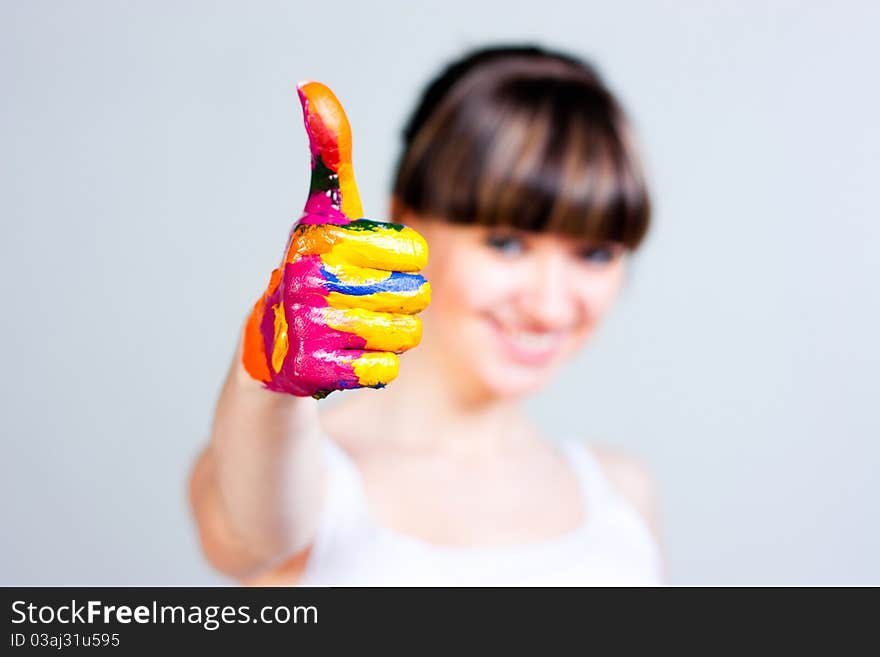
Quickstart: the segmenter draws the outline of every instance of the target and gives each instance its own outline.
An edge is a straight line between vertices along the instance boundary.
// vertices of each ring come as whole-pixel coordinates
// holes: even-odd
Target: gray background
[[[209,429],[212,407],[244,316],[263,285],[306,195],[307,151],[294,85],[301,77],[325,81],[340,95],[354,124],[356,169],[368,215],[382,218],[402,121],[429,74],[464,49],[494,41],[529,39],[592,57],[624,100],[639,130],[657,199],[656,224],[619,305],[598,337],[532,409],[553,433],[570,432],[622,446],[650,460],[660,481],[673,583],[880,583],[878,368],[880,364],[878,295],[880,234],[875,197],[880,157],[877,3],[801,2],[465,2],[326,3],[110,2],[10,2],[0,3],[0,167],[0,281],[5,311],[0,333],[3,349],[0,584],[193,584],[222,582],[199,555],[185,502],[186,471]]]

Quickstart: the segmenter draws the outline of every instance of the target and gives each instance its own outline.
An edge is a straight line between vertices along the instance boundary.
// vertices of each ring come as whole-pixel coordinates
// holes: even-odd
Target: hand
[[[350,127],[342,106],[329,88],[317,82],[303,82],[297,86],[311,149],[311,183],[304,214],[292,229],[281,266],[273,271],[267,289],[255,305],[245,328],[242,360],[247,373],[272,390],[300,396],[323,397],[335,390],[363,387],[382,388],[398,374],[398,354],[419,344],[422,322],[414,315],[424,309],[430,301],[430,285],[418,272],[427,262],[427,243],[411,228],[364,219],[352,169]]]

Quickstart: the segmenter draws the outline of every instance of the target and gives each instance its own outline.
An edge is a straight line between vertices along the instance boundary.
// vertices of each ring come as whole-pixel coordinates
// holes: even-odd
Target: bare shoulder
[[[598,460],[604,473],[613,484],[633,503],[638,503],[647,501],[654,497],[656,485],[654,476],[648,463],[641,457],[622,449],[602,444],[590,443],[590,447]]]
[[[605,475],[614,487],[628,500],[643,517],[656,538],[660,540],[660,526],[657,482],[650,466],[643,458],[621,449],[600,444],[590,443],[591,448],[597,459]]]

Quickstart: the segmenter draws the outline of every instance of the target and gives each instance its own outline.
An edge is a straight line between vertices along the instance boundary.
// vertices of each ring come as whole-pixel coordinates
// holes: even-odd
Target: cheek
[[[515,296],[517,283],[515,273],[495,263],[487,262],[477,254],[463,252],[451,256],[443,263],[443,267],[430,271],[426,275],[432,286],[432,298],[431,307],[437,315],[459,318],[463,315],[476,315],[488,311],[509,300]]]
[[[609,311],[618,295],[623,279],[623,268],[619,264],[605,271],[595,272],[586,272],[579,275],[575,285],[575,289],[578,300],[584,310],[582,314],[583,319],[578,330],[579,338],[588,335]]]

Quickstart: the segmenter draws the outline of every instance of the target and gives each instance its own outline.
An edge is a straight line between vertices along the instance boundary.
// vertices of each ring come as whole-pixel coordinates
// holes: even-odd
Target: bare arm
[[[351,169],[351,128],[337,97],[323,84],[306,80],[297,87],[310,144],[312,175],[305,209],[289,236],[284,256],[252,310],[217,405],[210,442],[195,463],[190,482],[190,498],[203,550],[213,566],[232,577],[252,581],[271,571],[284,570],[293,556],[311,544],[317,529],[325,478],[316,400],[335,390],[384,386],[398,374],[398,355],[419,343],[421,323],[415,316],[430,300],[430,285],[417,272],[427,262],[427,243],[410,227],[365,220]]]
[[[239,352],[232,363],[216,408],[210,441],[195,463],[190,480],[190,502],[204,553],[211,564],[224,574],[241,579],[252,577],[276,566],[286,558],[308,546],[315,534],[323,486],[324,472],[320,456],[321,438],[316,399],[268,391],[244,371]]]

